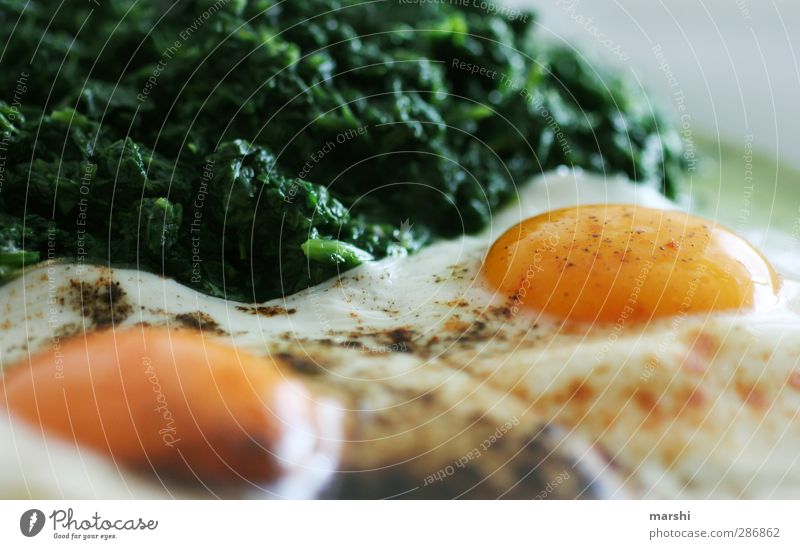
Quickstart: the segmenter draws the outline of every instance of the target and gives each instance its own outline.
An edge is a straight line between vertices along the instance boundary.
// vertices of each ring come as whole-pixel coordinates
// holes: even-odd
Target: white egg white
[[[355,427],[345,446],[342,468],[364,472],[407,463],[420,479],[477,445],[461,436],[480,424],[492,432],[497,425],[514,424],[505,444],[521,446],[535,426],[555,421],[601,448],[609,458],[608,469],[597,474],[620,473],[619,491],[641,497],[782,497],[800,490],[800,372],[800,309],[796,286],[787,276],[780,307],[747,315],[714,314],[673,318],[641,326],[599,327],[579,332],[562,329],[556,321],[523,311],[513,313],[481,282],[478,272],[489,245],[509,227],[538,213],[575,204],[630,203],[665,209],[676,207],[655,190],[621,179],[563,170],[547,174],[520,190],[518,201],[501,211],[483,234],[436,243],[414,255],[371,262],[303,292],[256,306],[212,298],[152,273],[96,266],[49,263],[0,288],[0,307],[7,322],[0,333],[0,366],[6,368],[28,355],[73,335],[113,325],[115,329],[140,325],[192,326],[237,347],[291,364],[311,385],[339,392],[349,408]],[[52,443],[5,417],[0,423],[0,463],[8,463],[0,492],[47,497],[134,497],[170,491],[113,468],[83,466],[84,452]],[[117,302],[99,315],[86,311],[86,288],[100,288],[101,302],[112,283]],[[69,481],[64,470],[42,467],[43,453],[51,463],[68,464],[104,488]],[[504,470],[502,461],[484,459],[480,470],[489,478],[515,474]],[[800,271],[783,255],[778,265],[785,275]]]

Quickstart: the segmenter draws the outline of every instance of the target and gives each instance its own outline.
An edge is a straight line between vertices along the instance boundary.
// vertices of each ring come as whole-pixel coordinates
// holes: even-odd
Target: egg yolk
[[[0,406],[6,407],[14,416],[54,436],[109,455],[115,462],[137,469],[150,470],[190,481],[197,479],[205,483],[266,483],[281,477],[291,468],[321,452],[315,439],[332,434],[322,430],[327,423],[319,420],[322,413],[303,385],[287,376],[274,362],[207,339],[194,332],[145,328],[90,333],[75,337],[32,356],[21,364],[9,366],[0,386]]]
[[[774,304],[779,286],[778,276],[764,257],[742,238],[710,221],[684,213],[626,205],[591,205],[555,210],[526,220],[505,232],[490,248],[482,268],[482,275],[492,288],[508,297],[512,310],[527,308],[567,321],[609,323],[644,321],[654,318],[705,312],[747,310]]]

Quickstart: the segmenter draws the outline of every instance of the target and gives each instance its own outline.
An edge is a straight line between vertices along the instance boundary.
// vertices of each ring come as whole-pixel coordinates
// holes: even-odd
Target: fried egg
[[[247,477],[246,491],[281,497],[787,497],[800,488],[798,411],[800,407],[800,300],[784,256],[777,270],[771,264],[772,249],[756,250],[743,236],[680,210],[653,189],[621,179],[563,170],[542,176],[520,191],[518,201],[499,213],[485,233],[433,244],[414,255],[371,262],[303,292],[254,306],[208,297],[155,274],[97,266],[47,262],[0,289],[0,303],[5,321],[0,337],[9,418],[0,427],[2,462],[12,474],[0,481],[4,493],[57,497],[94,497],[98,492],[71,483],[41,461],[68,465],[115,497],[198,497],[230,493],[212,483],[172,485],[175,457],[160,458],[150,450],[159,443],[130,445],[130,439],[159,432],[153,417],[126,406],[115,422],[80,436],[68,421],[54,428],[42,405],[25,401],[39,394],[55,395],[52,378],[78,368],[55,358],[77,338],[87,359],[118,373],[126,359],[141,367],[141,343],[131,343],[120,357],[119,342],[103,333],[132,341],[160,327],[195,337],[163,354],[179,411],[186,402],[183,434],[219,450],[206,432],[243,433],[234,443],[268,432],[259,448],[271,454],[295,433],[300,451],[279,453],[281,466],[264,469],[265,457]],[[251,453],[224,455],[221,463],[189,460],[183,464],[206,480],[228,467],[241,478]],[[120,404],[150,389],[111,376],[105,394]],[[295,388],[291,415],[274,395],[284,381]],[[254,404],[256,419],[225,404],[243,399]],[[56,407],[53,418],[80,408],[80,390],[75,389],[74,403]],[[227,398],[219,379],[245,374]],[[202,395],[208,394],[215,417],[200,421]],[[11,384],[33,364],[36,382]],[[95,387],[94,367],[84,371],[82,387]],[[118,446],[105,436],[121,425]],[[50,353],[39,371],[34,369],[41,352]],[[272,419],[260,424],[259,402]],[[203,357],[215,352],[217,369]],[[186,388],[195,375],[207,380]],[[83,364],[73,348],[70,361]]]

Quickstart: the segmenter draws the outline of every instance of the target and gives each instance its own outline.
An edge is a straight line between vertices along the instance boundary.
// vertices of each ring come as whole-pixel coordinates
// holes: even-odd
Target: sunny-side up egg
[[[682,212],[622,204],[600,204],[557,209],[528,219],[506,231],[492,246],[485,259],[481,273],[491,286],[519,307],[542,313],[559,320],[589,323],[611,323],[621,320],[640,322],[683,314],[722,312],[741,312],[775,306],[780,285],[778,276],[763,255],[742,238],[708,220]]]
[[[335,409],[313,400],[305,387],[272,361],[202,337],[190,331],[171,331],[160,328],[143,327],[127,329],[96,331],[33,353],[21,364],[10,367],[2,379],[0,405],[17,418],[55,437],[108,457],[115,464],[140,473],[154,473],[157,480],[191,481],[222,489],[268,486],[291,474],[292,469],[312,463],[320,457],[336,462],[336,442],[319,443],[321,438],[335,442],[340,434]]]
[[[249,356],[246,363],[291,371],[308,390],[310,408],[318,394],[334,393],[346,411],[340,468],[352,479],[363,473],[371,485],[423,495],[425,488],[441,486],[439,471],[463,469],[465,480],[449,480],[453,495],[468,492],[484,497],[541,489],[523,469],[562,451],[556,446],[536,457],[522,451],[553,422],[586,443],[584,455],[599,449],[621,478],[620,492],[645,497],[770,497],[800,489],[798,462],[800,434],[800,325],[796,284],[776,274],[767,259],[743,239],[715,223],[682,213],[653,189],[579,172],[550,173],[520,191],[520,200],[499,213],[484,234],[436,243],[412,256],[374,261],[303,292],[256,306],[203,296],[170,280],[139,271],[59,264],[46,264],[0,290],[0,307],[5,317],[21,319],[0,332],[2,366],[11,380],[19,362],[89,331],[134,329],[143,324],[191,332]],[[37,475],[13,449],[27,447],[14,439],[0,446],[0,457],[24,477]],[[24,438],[22,423],[37,425],[33,406],[4,432]],[[308,447],[330,440],[317,431]],[[93,363],[96,346],[80,343]],[[608,466],[599,467],[596,477],[610,476]]]

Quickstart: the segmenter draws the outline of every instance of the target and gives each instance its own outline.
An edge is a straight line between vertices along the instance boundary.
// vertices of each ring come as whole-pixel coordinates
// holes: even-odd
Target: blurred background
[[[698,150],[698,162],[692,171],[692,197],[696,209],[760,240],[776,227],[792,237],[786,244],[792,254],[800,250],[800,155],[796,153],[800,137],[800,118],[797,103],[800,98],[800,2],[789,0],[566,0],[541,1],[516,0],[515,5],[532,5],[540,12],[539,26],[556,40],[584,48],[633,75],[679,119],[685,144]]]
[[[752,135],[759,151],[782,154],[784,162],[800,167],[800,156],[793,154],[800,137],[797,102],[800,97],[800,33],[800,2],[792,0],[559,0],[544,2],[518,1],[517,4],[534,5],[541,15],[540,25],[556,39],[590,48],[611,62],[615,62],[639,76],[651,91],[667,99],[681,88],[686,97],[686,109],[697,129],[707,136],[725,135],[742,141],[745,135]],[[664,66],[664,61],[675,75],[672,87]]]

